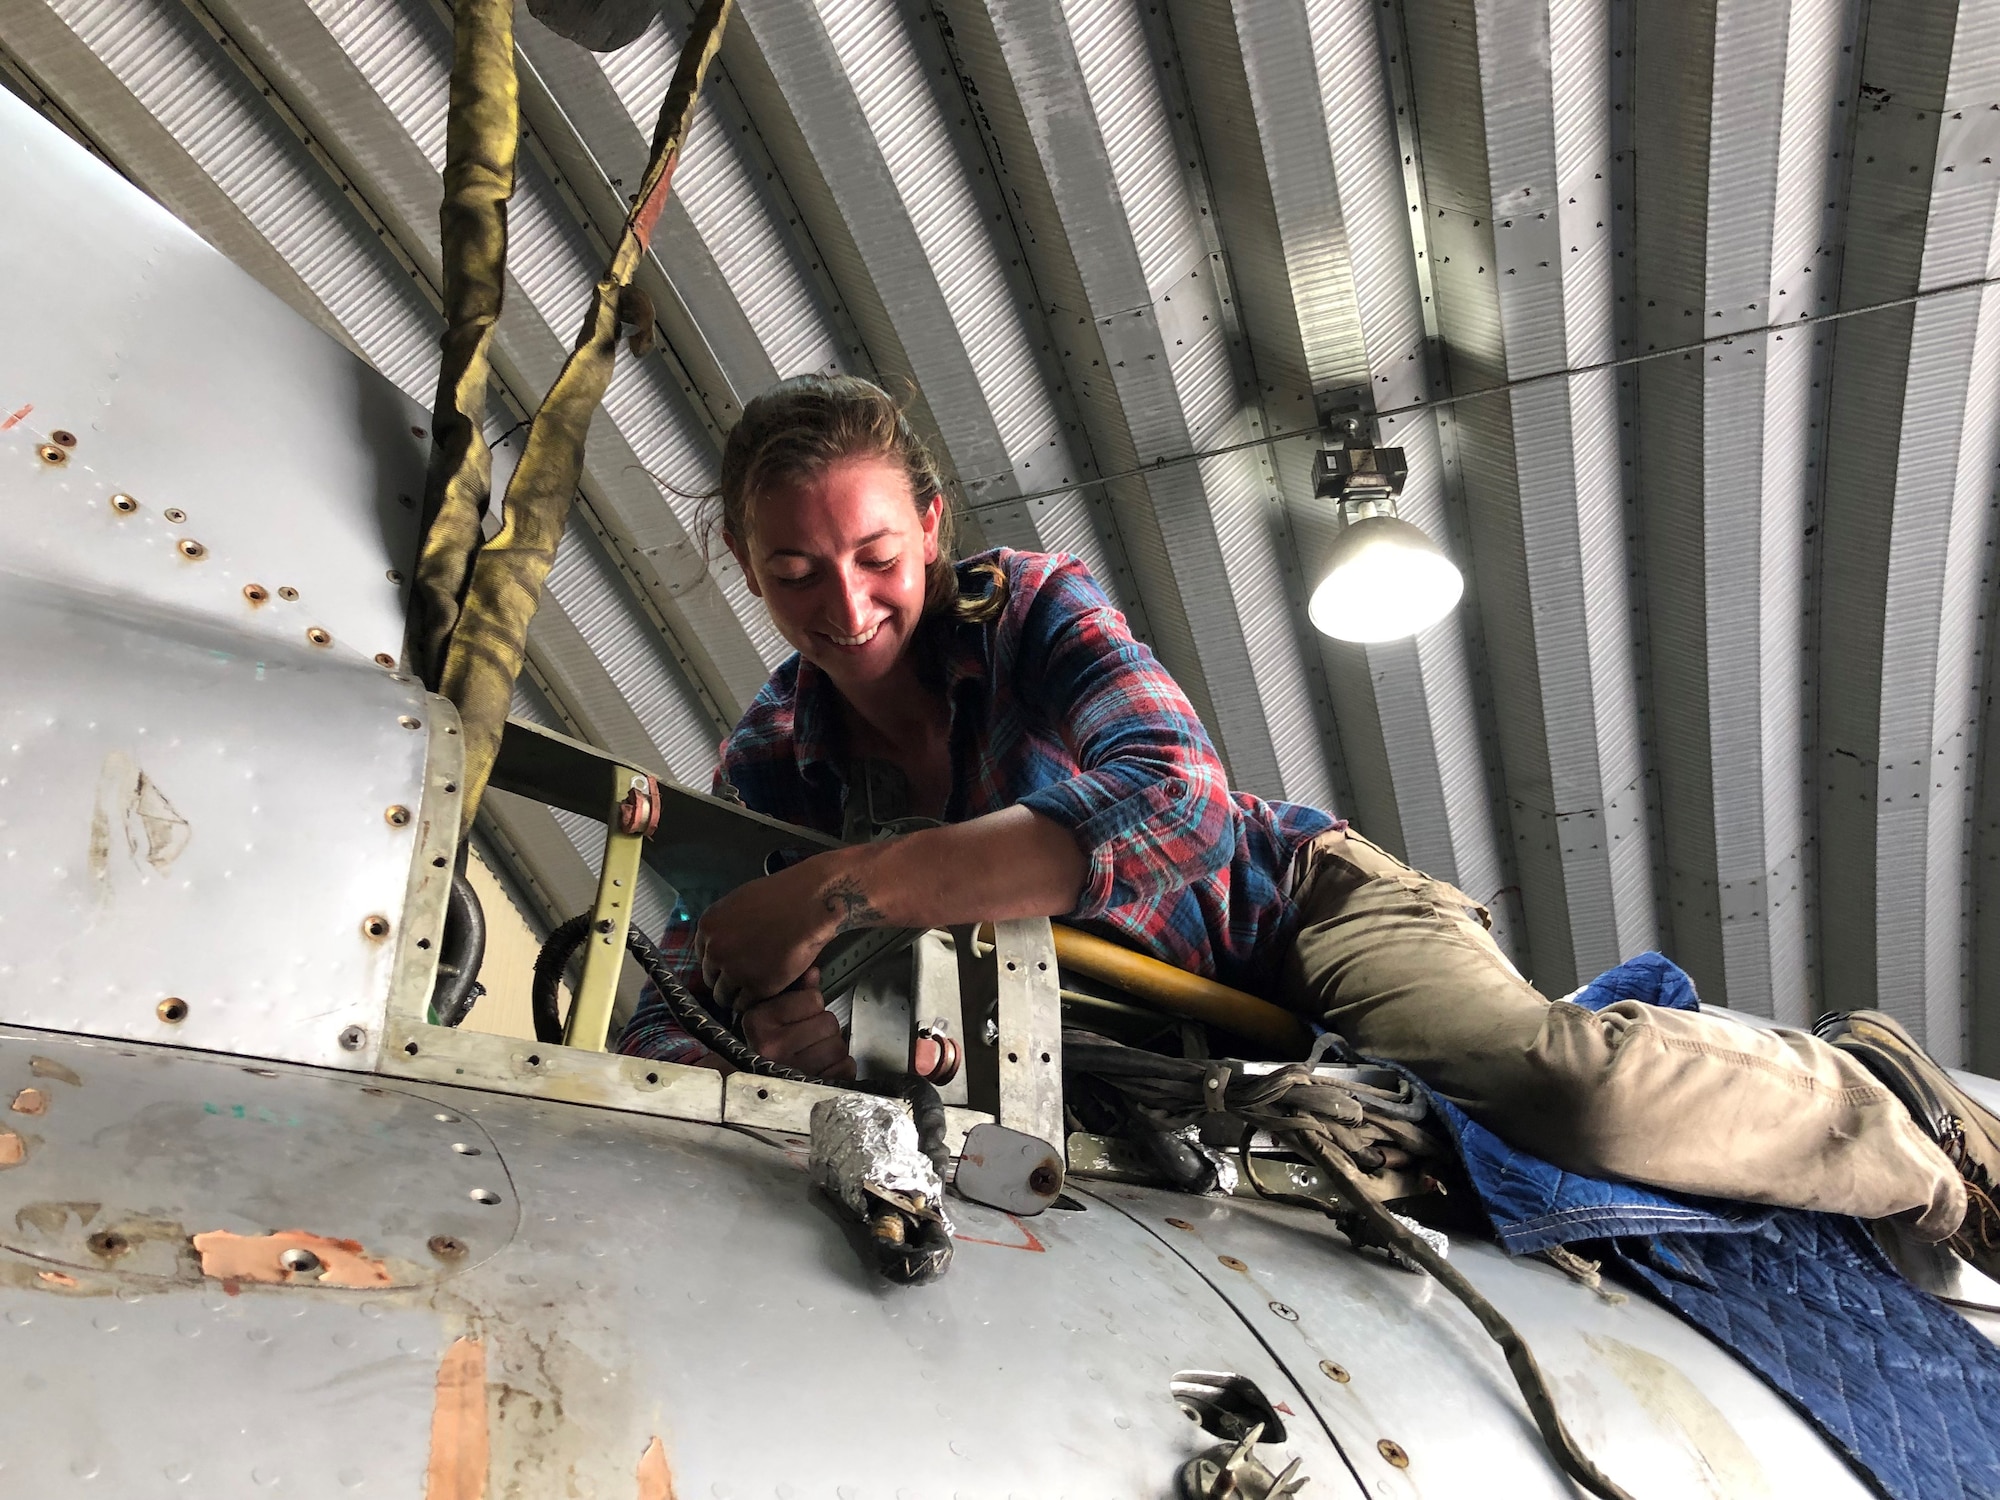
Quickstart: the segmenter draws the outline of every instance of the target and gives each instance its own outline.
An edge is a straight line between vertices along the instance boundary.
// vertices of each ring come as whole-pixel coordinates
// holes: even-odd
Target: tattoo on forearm
[[[835,935],[884,922],[886,915],[873,905],[859,881],[851,876],[844,876],[829,888],[824,896],[826,910],[836,917]]]

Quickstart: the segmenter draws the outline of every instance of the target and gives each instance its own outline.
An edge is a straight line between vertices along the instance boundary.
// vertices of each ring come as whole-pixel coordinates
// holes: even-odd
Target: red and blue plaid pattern
[[[955,822],[1021,804],[1066,827],[1091,859],[1078,907],[1065,919],[1182,968],[1250,991],[1269,992],[1297,921],[1285,878],[1297,850],[1338,823],[1322,811],[1231,792],[1216,750],[1183,692],[1076,558],[999,549],[960,565],[962,581],[989,585],[973,565],[998,563],[1008,579],[1007,604],[998,619],[980,626],[937,619],[928,625],[951,711],[952,789],[945,819]],[[795,655],[778,667],[722,747],[717,789],[725,778],[752,810],[829,833],[842,830],[846,786],[841,724],[832,684],[819,669]],[[682,1062],[703,1052],[650,993],[623,1035],[621,1051]],[[678,972],[692,974],[692,922],[677,919],[662,944]]]

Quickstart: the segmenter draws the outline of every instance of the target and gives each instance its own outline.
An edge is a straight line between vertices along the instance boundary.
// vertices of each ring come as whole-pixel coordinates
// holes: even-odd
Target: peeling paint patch
[[[17,1133],[4,1127],[0,1127],[0,1169],[16,1166],[26,1159],[26,1141]]]
[[[65,1273],[49,1270],[37,1272],[39,1280],[50,1285],[65,1288],[74,1288],[79,1285],[78,1281],[73,1277]]]
[[[75,1071],[61,1063],[42,1056],[37,1055],[30,1058],[30,1070],[34,1076],[63,1082],[73,1086],[82,1087],[82,1080]]]
[[[479,1339],[467,1336],[455,1340],[441,1358],[437,1379],[424,1500],[482,1500],[486,1489],[489,1449],[485,1348]]]
[[[1760,1460],[1722,1412],[1680,1369],[1650,1352],[1611,1337],[1585,1333],[1584,1342],[1606,1363],[1663,1431],[1680,1434],[1707,1494],[1732,1500],[1766,1500],[1774,1491]]]
[[[48,1106],[48,1096],[43,1090],[32,1087],[25,1087],[17,1093],[11,1105],[13,1112],[25,1115],[38,1116],[46,1113]]]
[[[88,848],[88,864],[104,895],[110,894],[114,872],[128,867],[137,871],[141,862],[164,875],[187,846],[192,828],[144,771],[123,751],[113,750],[104,758],[91,820]],[[114,862],[113,854],[122,845],[124,860]]]
[[[661,1439],[655,1435],[640,1459],[636,1473],[637,1485],[637,1500],[676,1500],[671,1474]]]
[[[360,1242],[334,1239],[299,1230],[288,1230],[262,1236],[241,1236],[228,1231],[212,1231],[194,1235],[191,1241],[200,1256],[203,1275],[226,1283],[249,1281],[279,1284],[302,1283],[343,1288],[371,1288],[393,1284],[393,1278],[380,1260],[367,1257]],[[288,1252],[307,1251],[315,1264],[297,1270],[285,1263]]]

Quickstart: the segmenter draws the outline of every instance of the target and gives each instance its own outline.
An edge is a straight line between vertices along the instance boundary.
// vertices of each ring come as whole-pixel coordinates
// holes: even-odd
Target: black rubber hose
[[[432,1004],[439,1025],[458,1027],[468,1014],[477,995],[477,983],[487,941],[487,929],[481,903],[467,875],[461,870],[453,876],[442,937],[437,979]]]
[[[626,944],[682,1028],[740,1070],[785,1081],[808,1083],[826,1082],[763,1058],[716,1018],[681,983],[657,945],[636,927],[627,927]],[[564,1025],[558,1009],[558,988],[570,959],[589,934],[592,916],[584,913],[564,923],[552,932],[536,958],[531,1003],[537,1039],[547,1045],[561,1045],[564,1039]]]
[[[923,1078],[912,1076],[901,1090],[901,1098],[910,1105],[919,1148],[930,1160],[938,1173],[941,1186],[949,1174],[951,1157],[946,1142],[947,1123],[944,1104],[935,1085]]]

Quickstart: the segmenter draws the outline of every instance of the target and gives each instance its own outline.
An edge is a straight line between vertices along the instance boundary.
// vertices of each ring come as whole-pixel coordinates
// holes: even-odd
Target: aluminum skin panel
[[[133,608],[16,577],[0,577],[0,626],[11,646],[0,672],[0,711],[8,745],[0,887],[0,946],[8,976],[0,1017],[14,1023],[351,1067],[361,1046],[341,1040],[351,1027],[378,1038],[406,915],[404,900],[421,826],[430,703],[420,686],[371,666],[353,666],[309,645],[266,641],[152,608]]]
[[[14,333],[0,344],[0,443],[6,500],[20,511],[5,571],[204,621],[269,645],[307,647],[309,629],[327,633],[326,655],[352,665],[402,653],[403,574],[416,553],[415,497],[422,495],[427,414],[43,121],[10,94],[0,98],[0,199],[40,207],[0,223],[0,309]],[[36,334],[62,308],[61,333]]]
[[[110,1264],[65,1270],[70,1287],[39,1278],[47,1264],[0,1252],[0,1307],[11,1359],[0,1381],[0,1488],[41,1496],[146,1492],[180,1476],[207,1493],[259,1492],[260,1482],[303,1497],[421,1491],[441,1361],[459,1337],[478,1338],[489,1401],[487,1495],[631,1494],[641,1454],[659,1437],[675,1494],[918,1494],[1106,1498],[1171,1493],[1177,1468],[1217,1440],[1182,1417],[1169,1384],[1182,1369],[1235,1371],[1292,1412],[1309,1413],[1306,1396],[1225,1302],[1148,1232],[1100,1202],[1023,1221],[954,1198],[956,1259],[944,1279],[921,1289],[888,1286],[867,1266],[864,1238],[808,1186],[802,1140],[400,1082],[373,1096],[288,1071],[261,1083],[277,1121],[201,1117],[204,1102],[237,1100],[233,1072],[166,1055],[115,1060],[58,1038],[7,1043],[72,1068],[83,1092],[118,1089],[112,1062],[147,1073],[124,1118],[165,1128],[111,1129],[91,1156],[46,1147],[52,1192],[65,1202],[137,1178],[150,1204],[193,1194],[205,1158],[216,1164],[204,1211],[270,1230],[305,1221],[319,1234],[423,1246],[481,1211],[522,1226],[496,1255],[477,1241],[437,1282],[376,1292],[241,1282],[234,1296],[184,1263],[155,1277]],[[403,1163],[394,1205],[368,1204],[302,1163],[335,1164],[360,1133]],[[1315,1493],[1358,1500],[1361,1493],[1327,1432],[1306,1415],[1270,1453],[1301,1458]],[[492,1206],[467,1202],[468,1172],[505,1161]],[[451,1143],[492,1141],[494,1156],[448,1161]],[[104,1392],[145,1393],[108,1425]],[[285,1124],[288,1108],[314,1116],[313,1146]],[[198,1118],[203,1156],[190,1155],[181,1118]],[[104,1197],[91,1222],[114,1222],[128,1205]],[[794,1391],[777,1430],[767,1400]]]
[[[379,1291],[203,1278],[190,1254],[159,1272],[129,1256],[55,1265],[0,1249],[0,1312],[10,1356],[0,1380],[0,1488],[41,1497],[150,1492],[185,1482],[205,1493],[414,1494],[422,1488],[445,1370],[469,1371],[488,1415],[485,1448],[459,1473],[490,1496],[624,1495],[655,1438],[674,1494],[1023,1497],[1168,1495],[1181,1463],[1216,1440],[1182,1417],[1169,1384],[1182,1371],[1230,1372],[1254,1383],[1287,1427],[1267,1458],[1300,1459],[1312,1493],[1344,1498],[1571,1494],[1536,1441],[1495,1347],[1436,1284],[1356,1254],[1311,1211],[1072,1181],[1073,1209],[1020,1220],[952,1197],[956,1258],[936,1284],[892,1288],[867,1268],[862,1237],[809,1187],[801,1139],[400,1081],[374,1092],[282,1065],[262,1076],[148,1047],[124,1058],[62,1038],[12,1035],[0,1044],[0,1083],[32,1052],[78,1080],[55,1082],[35,1171],[94,1225],[123,1221],[122,1185],[140,1181],[148,1201],[242,1224],[425,1247],[436,1233],[468,1236],[469,1252]],[[1541,1266],[1460,1239],[1453,1257],[1527,1334],[1581,1440],[1611,1473],[1679,1494],[1725,1478],[1732,1494],[1859,1496],[1860,1484],[1770,1390],[1671,1314],[1637,1297],[1611,1302]],[[395,1202],[369,1203],[347,1171],[364,1158],[398,1163]],[[490,1205],[467,1201],[472,1177],[504,1162]],[[468,1161],[452,1143],[493,1148]]]

